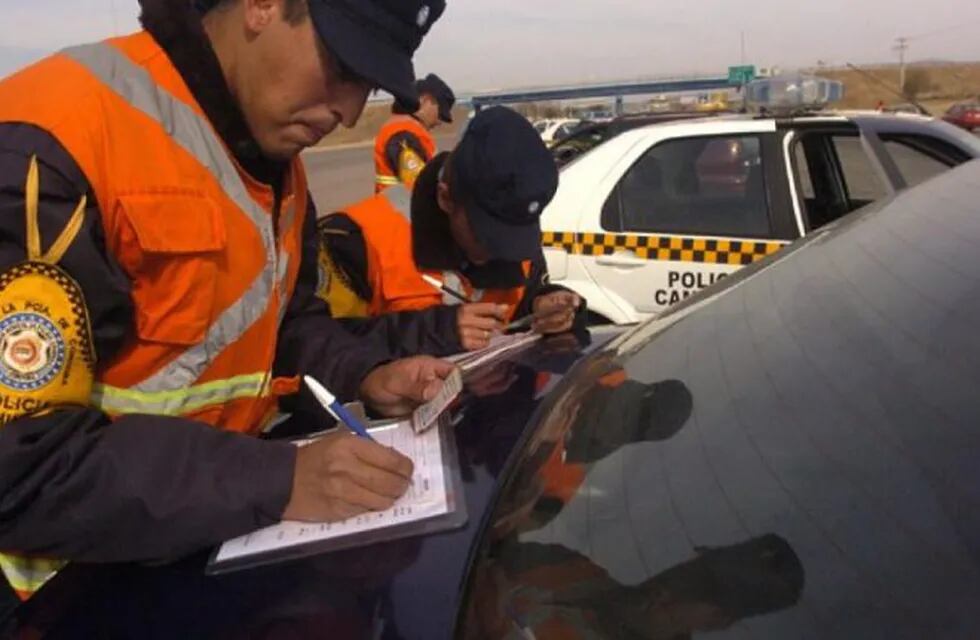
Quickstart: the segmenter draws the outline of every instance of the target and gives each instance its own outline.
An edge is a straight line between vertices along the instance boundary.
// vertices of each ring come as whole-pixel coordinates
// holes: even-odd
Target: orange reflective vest
[[[361,228],[365,240],[367,260],[367,280],[373,295],[367,306],[366,314],[372,316],[401,311],[418,310],[440,305],[459,305],[457,299],[436,289],[422,278],[423,272],[434,276],[451,288],[464,294],[474,302],[491,302],[509,305],[508,319],[512,317],[524,296],[524,285],[511,288],[483,290],[475,287],[461,274],[455,271],[424,271],[417,268],[413,255],[410,216],[410,194],[404,186],[400,185],[350,207],[343,212]],[[531,266],[529,261],[523,264],[525,276],[529,275]]]
[[[0,82],[0,122],[25,122],[43,129],[58,139],[84,172],[98,202],[107,250],[131,278],[135,329],[117,355],[97,365],[90,403],[112,416],[135,413],[173,416],[201,421],[222,429],[256,434],[275,415],[278,395],[297,391],[298,379],[273,379],[272,372],[278,330],[298,275],[307,189],[302,164],[298,159],[291,164],[277,217],[272,189],[255,181],[238,166],[167,56],[147,32],[67,49]],[[34,592],[62,562],[7,555],[0,557],[0,567],[21,596]]]
[[[375,181],[375,194],[379,193],[386,188],[404,183],[409,189],[413,188],[415,180],[426,163],[430,161],[437,151],[436,143],[428,130],[416,119],[407,115],[395,115],[384,124],[375,139],[374,158],[376,174]],[[406,145],[399,151],[397,166],[391,167],[387,153],[388,142],[395,136],[406,132],[412,134],[422,145],[426,156],[420,158],[416,150]]]

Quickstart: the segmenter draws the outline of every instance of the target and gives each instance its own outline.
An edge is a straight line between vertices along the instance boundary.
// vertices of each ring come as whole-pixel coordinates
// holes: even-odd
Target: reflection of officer
[[[577,295],[549,284],[542,251],[539,217],[557,189],[557,170],[546,148],[528,122],[514,111],[499,106],[477,114],[455,151],[437,156],[421,173],[413,195],[399,185],[320,221],[322,245],[321,263],[329,276],[321,293],[335,311],[349,317],[376,316],[395,312],[428,310],[413,319],[402,317],[403,334],[422,336],[422,343],[404,347],[431,353],[451,351],[452,347],[483,348],[511,317],[535,314],[535,328],[543,333],[561,333],[571,328],[577,315],[584,322],[584,313]],[[476,303],[459,306],[459,300],[441,291],[421,277],[425,272]],[[421,329],[409,331],[404,328],[411,322]]]
[[[504,499],[496,526],[499,532],[515,529],[523,531],[539,529],[555,518],[575,495],[585,480],[589,465],[611,455],[623,446],[643,442],[655,442],[670,439],[685,425],[691,414],[693,405],[692,395],[684,383],[674,379],[647,384],[627,379],[624,369],[617,368],[598,379],[597,383],[586,391],[579,391],[559,399],[538,432],[551,432],[548,438],[530,447],[527,461],[520,468],[520,476]]]
[[[518,623],[540,639],[613,638],[624,640],[682,640],[694,633],[725,629],[742,619],[774,612],[794,605],[799,601],[805,582],[805,571],[797,555],[785,539],[775,534],[767,534],[741,543],[715,548],[698,548],[694,558],[666,570],[638,585],[626,586],[619,584],[586,557],[558,545],[520,544],[505,547],[497,569],[508,576],[505,609],[513,612]]]
[[[415,85],[419,96],[419,108],[414,112],[396,99],[392,109],[393,115],[382,127],[375,140],[374,155],[376,174],[375,193],[400,183],[411,189],[425,164],[435,157],[437,146],[430,132],[442,123],[451,123],[455,96],[449,86],[435,74],[429,74],[426,78],[418,80]]]

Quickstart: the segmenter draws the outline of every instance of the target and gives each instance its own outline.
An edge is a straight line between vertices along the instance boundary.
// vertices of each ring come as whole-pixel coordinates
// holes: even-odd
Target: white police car
[[[595,148],[562,169],[558,192],[541,219],[550,278],[585,297],[597,319],[620,323],[638,322],[818,228],[854,210],[980,156],[980,140],[939,120],[915,115],[868,112],[828,112],[816,110],[811,96],[794,95],[772,78],[750,86],[749,93],[770,116],[737,115],[659,124],[627,131]],[[840,89],[820,80],[816,88],[826,94]]]

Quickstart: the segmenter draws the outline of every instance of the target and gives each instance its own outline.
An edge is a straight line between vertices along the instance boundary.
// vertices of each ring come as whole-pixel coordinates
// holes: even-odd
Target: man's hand
[[[579,296],[569,291],[556,291],[545,295],[538,296],[533,302],[533,313],[534,317],[532,328],[536,332],[547,335],[561,333],[568,331],[572,328],[577,310],[581,302]]]
[[[416,356],[395,361],[378,367],[369,373],[360,386],[360,396],[371,407],[386,416],[396,417],[408,415],[417,406],[432,399],[440,391],[444,379],[448,377],[456,367],[451,363],[428,356]]]
[[[298,449],[291,496],[283,515],[283,519],[322,522],[336,522],[370,511],[379,511],[389,508],[408,488],[413,471],[413,461],[396,451],[341,430]]]
[[[472,303],[460,305],[457,315],[457,326],[461,344],[465,350],[470,351],[478,350],[488,346],[491,338],[504,330],[504,322],[508,308],[507,305],[488,303]]]

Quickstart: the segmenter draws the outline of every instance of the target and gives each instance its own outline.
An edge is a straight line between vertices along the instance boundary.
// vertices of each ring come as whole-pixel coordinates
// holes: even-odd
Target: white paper
[[[540,334],[529,332],[497,336],[491,339],[489,346],[480,350],[456,354],[445,359],[455,363],[459,366],[463,373],[467,373],[487,362],[497,359],[510,352],[516,351],[534,343],[541,338]]]
[[[218,551],[214,562],[231,560],[305,544],[333,539],[417,521],[448,513],[449,506],[439,429],[434,429],[417,436],[408,420],[384,427],[369,430],[373,438],[380,444],[392,447],[412,459],[415,465],[412,484],[407,493],[388,510],[381,512],[369,512],[342,522],[330,523],[315,523],[286,521],[225,542]]]

